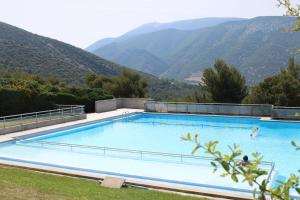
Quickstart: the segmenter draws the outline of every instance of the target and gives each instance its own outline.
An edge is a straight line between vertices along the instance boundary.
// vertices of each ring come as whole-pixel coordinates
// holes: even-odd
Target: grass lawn
[[[168,193],[130,188],[122,189],[109,189],[101,187],[97,182],[88,180],[69,177],[35,172],[32,171],[14,168],[0,167],[0,199],[11,200],[19,200],[23,199],[30,200],[36,199],[45,200],[72,200],[76,199],[91,200],[168,200],[204,200],[204,198],[197,198]]]

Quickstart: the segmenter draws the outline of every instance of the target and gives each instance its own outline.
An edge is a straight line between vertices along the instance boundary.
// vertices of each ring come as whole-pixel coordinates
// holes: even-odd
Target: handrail
[[[0,129],[3,128],[3,129],[11,127],[16,127],[31,124],[36,124],[42,121],[50,121],[54,119],[57,119],[58,116],[62,118],[63,119],[69,116],[80,115],[84,113],[84,105],[79,105],[72,107],[64,108],[49,110],[36,112],[20,114],[16,115],[12,115],[0,117]]]
[[[5,118],[14,117],[18,117],[28,115],[33,115],[43,113],[47,113],[51,112],[68,110],[76,108],[83,108],[86,106],[82,105],[79,105],[75,107],[66,108],[58,109],[48,110],[36,112],[26,113],[19,114],[13,115],[4,116],[0,117],[0,119]]]
[[[130,123],[145,124],[155,124],[166,125],[183,126],[181,125],[190,126],[194,126],[211,127],[227,128],[238,129],[251,129],[256,128],[258,127],[236,126],[216,125],[200,123],[182,123],[170,123],[150,121],[148,122],[143,122],[131,120],[126,119],[126,122]],[[125,113],[124,116],[126,117]]]
[[[300,110],[300,107],[293,107],[279,106],[273,106],[273,109],[276,109],[274,110],[279,109],[296,109]]]
[[[58,109],[71,108],[83,106],[84,105],[71,105],[59,104],[55,104],[56,107],[58,107]]]
[[[275,168],[275,164],[276,163],[272,162],[271,169],[268,175],[267,179],[267,183],[269,183],[271,180],[270,181],[271,177],[271,176]]]
[[[74,103],[74,105],[60,104],[55,104],[55,106],[68,107],[73,107],[84,106],[82,105],[75,105]]]
[[[173,102],[159,101],[155,101],[151,100],[146,102],[147,103],[164,104],[175,104],[192,105],[212,105],[229,106],[260,106],[265,107],[263,106],[268,106],[270,107],[274,105],[270,104],[246,104],[230,103],[204,103],[188,102]]]
[[[96,146],[84,145],[65,143],[51,142],[47,141],[37,140],[32,140],[17,138],[16,136],[15,140],[19,142],[29,143],[33,143],[44,144],[55,146],[65,146],[70,147],[71,151],[73,147],[83,148],[90,149],[97,149],[105,151],[115,151],[129,153],[136,153],[141,155],[156,155],[170,157],[177,157],[182,159],[187,158],[202,160],[214,160],[214,158],[212,157],[198,156],[182,154],[169,153],[161,152],[146,151],[140,150],[125,149],[117,148],[106,147]],[[262,161],[261,164],[264,165],[272,166],[274,162]]]

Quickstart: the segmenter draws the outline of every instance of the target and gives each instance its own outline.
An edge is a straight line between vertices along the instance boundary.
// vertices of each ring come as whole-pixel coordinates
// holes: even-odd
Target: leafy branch
[[[292,5],[291,1],[289,0],[276,0],[278,1],[278,5],[276,6],[281,7],[283,7],[287,10],[286,11],[285,15],[288,16],[293,16],[297,17],[297,23],[295,23],[290,31],[294,32],[295,31],[299,31],[300,29],[300,5]]]
[[[297,145],[295,141],[292,141],[291,144],[294,148],[295,146],[296,151],[300,151],[300,146]]]
[[[195,146],[191,153],[194,154],[201,149],[207,154],[211,155],[213,158],[211,165],[214,173],[221,168],[223,172],[220,177],[225,177],[229,176],[235,183],[242,182],[247,182],[251,187],[256,186],[253,192],[253,197],[256,199],[260,199],[265,200],[269,196],[271,199],[286,200],[292,199],[290,197],[290,190],[294,189],[300,195],[299,181],[299,177],[293,174],[290,175],[287,181],[277,181],[277,186],[272,188],[268,187],[269,179],[268,175],[268,171],[260,168],[260,166],[263,162],[263,156],[259,153],[256,152],[252,153],[252,159],[250,162],[246,162],[239,159],[243,152],[236,143],[231,146],[228,146],[230,153],[228,154],[224,154],[217,149],[218,141],[210,141],[207,143],[203,144],[199,142],[199,137],[197,134],[192,136],[189,132],[186,136],[182,136],[181,139],[187,141],[195,143]],[[293,141],[292,144],[298,151],[300,148]],[[256,197],[257,193],[259,195]]]

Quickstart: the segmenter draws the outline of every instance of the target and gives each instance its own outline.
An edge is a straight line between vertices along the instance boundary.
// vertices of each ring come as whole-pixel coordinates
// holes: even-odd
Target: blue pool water
[[[224,152],[228,151],[227,145],[238,143],[248,156],[253,152],[261,152],[264,156],[264,160],[275,162],[275,167],[278,177],[285,177],[291,173],[295,173],[300,167],[300,156],[290,144],[292,140],[300,142],[300,123],[263,121],[258,118],[234,117],[208,116],[179,115],[175,114],[148,114],[144,113],[107,121],[99,122],[67,130],[58,131],[30,139],[36,141],[44,141],[54,143],[62,143],[114,148],[178,154],[185,154],[189,155],[194,145],[183,141],[179,138],[189,132],[192,134],[198,134],[202,143],[212,140],[216,140],[220,141],[219,148]],[[224,181],[216,175],[209,175],[210,178],[203,179],[204,175],[199,172],[211,173],[211,169],[208,164],[199,166],[195,165],[181,165],[175,162],[162,162],[164,158],[161,158],[156,161],[152,158],[150,161],[126,158],[119,159],[115,156],[119,153],[114,151],[114,156],[101,157],[102,153],[96,152],[99,150],[78,150],[70,152],[67,147],[49,146],[19,142],[0,145],[0,157],[7,158],[13,158],[38,162],[45,163],[59,164],[63,166],[73,166],[83,168],[94,169],[149,177],[153,177],[197,183],[202,184],[228,186],[229,182]],[[258,134],[255,138],[250,136],[252,132],[253,128],[258,128]],[[231,185],[232,188],[248,188],[244,185]],[[197,152],[198,155],[205,156],[202,152]],[[195,176],[195,172],[200,174]],[[160,177],[159,173],[164,173]]]

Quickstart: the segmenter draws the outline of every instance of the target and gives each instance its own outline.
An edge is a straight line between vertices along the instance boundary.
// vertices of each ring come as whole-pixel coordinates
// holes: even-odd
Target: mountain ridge
[[[104,46],[114,42],[119,42],[130,38],[136,36],[144,34],[156,32],[160,30],[168,29],[187,30],[194,30],[212,26],[229,21],[234,21],[245,20],[245,18],[240,18],[230,17],[226,18],[213,17],[209,18],[192,19],[161,23],[155,22],[144,24],[127,32],[119,37],[113,38],[107,38],[101,39],[88,46],[86,49],[87,51],[92,52]]]
[[[210,27],[190,31],[186,31],[169,29],[137,36],[120,42],[116,42],[120,48],[127,49],[143,49],[156,56],[168,65],[167,70],[159,75],[162,77],[183,80],[196,73],[200,73],[206,68],[211,66],[215,60],[220,58],[231,64],[236,66],[246,77],[248,84],[255,84],[268,76],[278,73],[282,67],[285,67],[289,56],[295,56],[298,61],[300,56],[293,54],[294,50],[300,46],[300,33],[294,33],[286,32],[284,29],[289,27],[297,20],[292,17],[276,17],[257,17],[252,19],[230,22],[226,22]],[[94,52],[95,54],[122,64],[117,58],[106,53],[113,50],[116,55],[118,53],[117,49],[112,48],[111,43]],[[135,57],[128,55],[127,60],[135,60]],[[139,66],[140,71],[143,67]]]

